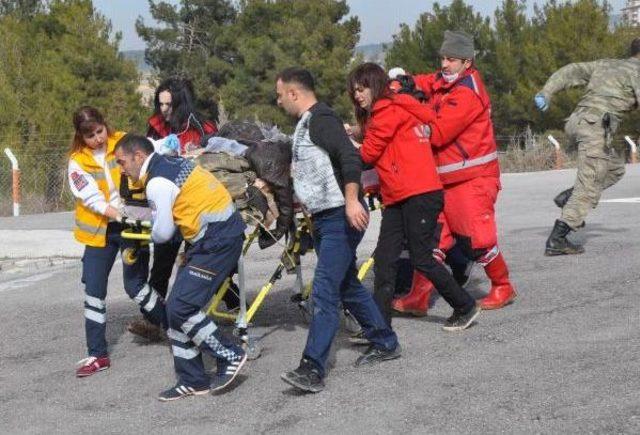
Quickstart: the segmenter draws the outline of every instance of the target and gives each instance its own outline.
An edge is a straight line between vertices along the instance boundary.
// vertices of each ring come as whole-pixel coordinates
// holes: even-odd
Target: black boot
[[[560,220],[556,220],[552,231],[546,243],[545,255],[548,256],[563,255],[580,254],[584,252],[584,248],[569,241],[566,237],[572,230],[566,223]]]
[[[564,208],[564,207],[570,198],[572,194],[574,189],[570,188],[563,191],[557,195],[554,199],[554,203],[560,208]],[[584,228],[586,224],[584,220],[577,228]]]
[[[573,192],[573,187],[560,192],[553,200],[554,202],[559,208],[563,208],[566,204],[571,196]]]

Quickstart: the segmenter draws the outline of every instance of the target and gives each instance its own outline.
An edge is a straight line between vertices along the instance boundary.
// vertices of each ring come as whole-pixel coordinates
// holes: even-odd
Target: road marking
[[[640,197],[632,197],[628,198],[622,198],[614,199],[602,200],[599,202],[604,203],[640,203]]]

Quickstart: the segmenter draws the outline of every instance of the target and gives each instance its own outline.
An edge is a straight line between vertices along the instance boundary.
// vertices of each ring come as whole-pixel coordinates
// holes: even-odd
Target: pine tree
[[[346,92],[346,79],[356,43],[359,37],[360,24],[357,18],[344,19],[349,10],[345,0],[246,0],[241,3],[241,11],[232,32],[236,35],[237,58],[233,62],[233,68],[230,80],[221,88],[220,96],[225,108],[235,117],[250,118],[256,117],[261,120],[291,127],[292,122],[275,104],[275,76],[285,67],[298,66],[310,69],[316,80],[318,97],[334,107],[343,118],[351,115],[352,107]]]
[[[407,24],[402,25],[399,33],[394,35],[392,44],[388,48],[385,64],[388,68],[399,66],[413,73],[421,73],[432,72],[440,67],[440,60],[439,50],[443,40],[445,30],[462,30],[473,36],[476,50],[476,62],[481,70],[492,47],[492,35],[489,18],[475,12],[472,6],[468,5],[462,0],[455,0],[448,6],[442,6],[438,3],[434,3],[432,13],[422,13],[412,31]]]
[[[64,174],[59,169],[63,164],[52,159],[64,160],[63,153],[68,149],[73,135],[72,114],[79,106],[89,104],[101,109],[113,127],[122,130],[130,130],[142,125],[144,112],[137,93],[138,77],[134,64],[124,60],[118,52],[119,35],[113,35],[109,21],[95,11],[90,0],[48,0],[46,9],[41,2],[32,9],[4,9],[0,21],[0,97],[3,105],[0,114],[0,146],[10,146],[19,157],[24,169],[24,192],[43,194],[44,186],[54,186],[45,193],[59,195]]]
[[[231,76],[233,65],[236,58],[235,41],[236,35],[232,32],[237,13],[231,0],[186,0],[175,6],[163,1],[149,0],[151,16],[162,25],[157,28],[146,26],[142,18],[138,18],[136,25],[137,32],[147,44],[145,59],[158,73],[161,80],[171,76],[183,77],[192,80],[197,94],[197,107],[211,119],[217,119],[217,107],[216,102],[220,88]]]

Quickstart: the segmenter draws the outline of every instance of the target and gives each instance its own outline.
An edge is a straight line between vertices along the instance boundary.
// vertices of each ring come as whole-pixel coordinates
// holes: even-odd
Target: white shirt
[[[176,184],[169,180],[163,177],[154,177],[146,184],[146,196],[152,211],[153,226],[152,228],[151,237],[154,242],[163,243],[171,239],[176,230],[175,223],[173,217],[173,207],[180,190]],[[149,162],[155,153],[153,153],[147,157],[141,168],[140,178],[142,178],[147,174]]]
[[[71,159],[68,165],[68,177],[69,185],[74,196],[93,211],[104,216],[108,205],[120,210],[121,200],[118,190],[111,176],[110,170],[106,168],[105,161],[106,154],[104,149],[92,151],[93,157],[97,164],[103,168],[109,189],[109,201],[107,201],[105,196],[100,190],[96,181],[93,176],[84,170],[75,160]]]

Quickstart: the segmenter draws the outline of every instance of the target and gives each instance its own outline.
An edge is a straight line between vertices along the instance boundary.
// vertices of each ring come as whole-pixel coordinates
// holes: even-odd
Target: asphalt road
[[[279,373],[296,367],[306,338],[306,327],[296,307],[289,302],[294,277],[288,276],[278,283],[256,318],[253,333],[261,336],[262,357],[249,363],[239,384],[226,394],[185,399],[165,404],[155,400],[158,393],[175,382],[168,346],[142,344],[124,330],[127,322],[137,317],[137,309],[122,290],[120,266],[113,271],[108,296],[108,335],[112,360],[111,369],[81,381],[74,377],[74,363],[85,356],[80,266],[44,269],[30,275],[0,279],[0,433],[12,433],[324,433],[640,433],[640,269],[640,203],[602,203],[588,218],[586,228],[575,235],[587,243],[587,252],[580,256],[547,258],[542,255],[544,242],[558,213],[550,198],[573,182],[573,170],[504,176],[498,207],[501,244],[520,296],[509,308],[482,314],[474,326],[463,333],[446,333],[439,328],[450,310],[441,299],[425,318],[398,318],[393,322],[404,348],[403,358],[361,370],[352,366],[361,349],[349,345],[344,333],[337,337],[326,390],[316,395],[297,394],[280,380]],[[247,263],[250,287],[257,289],[275,267],[277,248],[250,254]],[[627,177],[604,194],[605,199],[640,197],[640,166],[628,167]],[[28,217],[28,225],[9,219],[0,219],[0,230],[65,229],[56,217]],[[373,250],[379,221],[376,215],[361,248],[363,256]],[[482,270],[477,269],[469,288],[479,297],[488,288]],[[303,258],[307,280],[312,275],[313,255]]]

